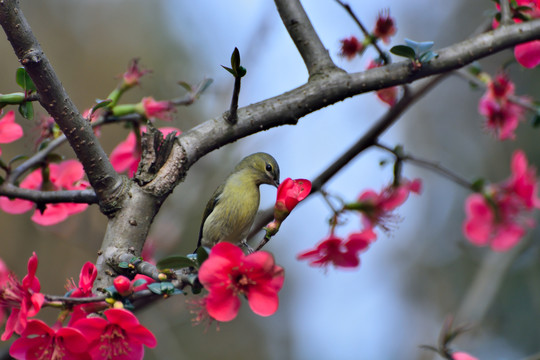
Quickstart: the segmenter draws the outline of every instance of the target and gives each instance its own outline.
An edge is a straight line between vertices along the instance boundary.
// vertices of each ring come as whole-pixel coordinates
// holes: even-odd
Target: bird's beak
[[[274,179],[273,184],[276,188],[278,188],[280,184],[279,180],[275,180]]]

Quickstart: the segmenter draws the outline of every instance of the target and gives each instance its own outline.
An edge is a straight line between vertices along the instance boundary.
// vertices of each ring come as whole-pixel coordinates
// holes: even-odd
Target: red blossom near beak
[[[310,181],[305,179],[298,179],[294,180],[290,178],[286,178],[278,188],[276,201],[274,209],[274,218],[279,222],[283,221],[299,202],[306,198],[309,194],[312,186]]]

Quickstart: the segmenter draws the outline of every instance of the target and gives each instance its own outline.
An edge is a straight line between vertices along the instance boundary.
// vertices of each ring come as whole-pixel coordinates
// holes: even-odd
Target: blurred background
[[[379,238],[363,256],[360,268],[352,270],[314,268],[296,260],[297,253],[308,249],[328,235],[328,222],[331,212],[319,195],[308,198],[292,214],[266,248],[287,271],[278,313],[266,319],[253,314],[245,301],[236,320],[218,326],[191,325],[190,297],[174,296],[139,313],[140,321],[158,337],[158,347],[146,351],[146,359],[432,359],[438,357],[419,348],[420,344],[435,345],[446,315],[461,312],[473,328],[454,343],[454,348],[469,352],[482,359],[521,359],[540,350],[540,272],[538,230],[531,231],[524,246],[511,254],[495,255],[466,243],[461,230],[466,190],[440,176],[407,164],[403,174],[410,179],[420,177],[424,183],[422,196],[413,196],[398,210],[400,221],[390,233],[379,232]],[[22,5],[26,17],[67,90],[81,111],[108,95],[132,58],[138,57],[142,66],[154,71],[142,79],[142,86],[128,93],[124,102],[138,102],[143,95],[163,100],[184,95],[178,80],[196,83],[207,76],[215,81],[196,104],[178,109],[172,124],[158,121],[158,126],[174,126],[185,130],[223,113],[229,106],[233,79],[220,65],[228,65],[234,46],[239,48],[247,75],[243,78],[240,107],[263,100],[299,86],[307,80],[307,72],[271,1],[141,1],[25,0]],[[150,234],[158,258],[175,253],[188,253],[194,249],[203,209],[212,192],[242,156],[259,151],[269,152],[279,161],[282,177],[314,179],[384,114],[388,107],[371,93],[345,100],[300,119],[298,125],[272,129],[227,145],[200,160],[163,206]],[[482,91],[472,89],[464,80],[451,76],[417,103],[380,140],[391,148],[401,143],[410,154],[437,162],[471,181],[482,176],[495,183],[508,177],[511,152],[524,148],[532,164],[540,162],[539,133],[527,123],[520,124],[515,141],[498,142],[484,130],[477,106]],[[32,250],[38,253],[40,265],[37,272],[44,293],[63,294],[66,278],[77,278],[83,262],[95,261],[106,224],[105,218],[95,206],[51,228],[32,224],[29,213],[18,217],[0,212],[0,256],[22,279]],[[388,8],[399,29],[391,45],[402,44],[405,38],[435,41],[435,50],[465,39],[492,16],[493,1],[391,0],[372,1],[350,0],[350,4],[369,30],[373,28],[378,13]],[[303,1],[303,6],[336,64],[350,72],[363,71],[374,54],[370,52],[350,62],[338,56],[341,38],[361,34],[353,21],[334,0]],[[376,149],[363,152],[325,186],[327,192],[351,201],[368,188],[378,191],[392,180],[392,167],[379,165],[392,157]],[[5,36],[0,41],[0,93],[18,91],[13,77],[18,63]],[[540,72],[513,65],[509,68],[519,95],[528,94],[539,99]],[[33,152],[37,125],[19,117],[26,131],[25,141],[2,146],[3,159]],[[108,153],[128,135],[123,126],[110,126],[102,130],[102,143]],[[493,74],[514,55],[510,50],[481,61],[483,69]],[[337,230],[341,237],[361,228],[359,218],[351,215],[347,224]],[[275,189],[263,185],[261,209],[274,205]],[[45,309],[42,317],[52,324],[58,312]],[[478,295],[470,291],[492,286],[492,290]],[[67,145],[60,152],[67,157],[74,157]],[[481,269],[489,276],[476,277]]]

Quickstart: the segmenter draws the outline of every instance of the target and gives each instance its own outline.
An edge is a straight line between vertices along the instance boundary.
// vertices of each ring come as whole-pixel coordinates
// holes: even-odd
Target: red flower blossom
[[[517,244],[525,233],[526,229],[534,226],[534,220],[529,214],[536,208],[540,208],[540,200],[537,196],[536,171],[533,167],[528,167],[527,159],[522,151],[515,151],[512,160],[512,176],[505,183],[492,185],[484,194],[473,194],[468,197],[465,204],[466,219],[463,225],[464,234],[469,241],[478,246],[485,246],[489,244],[494,251],[507,251]]]
[[[53,330],[41,320],[34,319],[29,321],[27,326],[21,337],[14,342],[10,348],[9,352],[12,357],[18,360],[33,360],[37,359],[44,360],[56,360],[60,359],[79,360],[91,360],[91,356],[87,353],[88,343],[84,336],[79,330],[69,327],[62,327],[57,330]]]
[[[389,14],[389,9],[388,11],[379,13],[373,33],[374,36],[381,39],[385,44],[389,44],[391,36],[395,34],[397,30],[395,26],[394,20]]]
[[[117,172],[122,172],[127,171],[128,177],[133,177],[133,176],[137,170],[141,156],[141,149],[138,143],[134,132],[130,132],[125,140],[116,146],[113,150],[110,156],[110,160],[113,167]],[[165,136],[174,131],[180,134],[181,130],[170,127],[165,127],[159,129],[163,134]],[[146,127],[141,127],[141,133],[146,131]]]
[[[297,204],[308,196],[311,190],[311,181],[304,179],[298,179],[294,180],[289,177],[282,182],[278,188],[276,202],[274,208],[274,218],[280,222],[284,220]]]
[[[540,40],[535,40],[521,44],[515,46],[514,53],[516,60],[523,66],[527,68],[533,68],[540,64]],[[540,1],[536,0],[515,0],[518,7],[525,6],[530,8],[530,10],[521,11],[522,14],[532,19],[540,18]],[[518,23],[522,22],[522,18],[514,17],[514,21]],[[499,27],[498,21],[493,21],[493,28]],[[496,4],[496,8],[500,10],[500,5]]]
[[[129,88],[140,84],[140,80],[142,76],[148,73],[151,73],[151,70],[141,69],[138,64],[139,59],[136,58],[131,60],[129,64],[128,69],[122,76],[124,86]]]
[[[279,302],[277,294],[283,285],[284,277],[284,269],[276,265],[271,254],[263,251],[258,251],[246,256],[239,247],[227,242],[220,242],[212,248],[209,257],[202,265],[199,271],[199,280],[209,293],[206,297],[206,308],[210,316],[219,321],[229,321],[235,318],[240,306],[239,294],[246,296],[252,311],[261,316],[270,316],[277,310]]]
[[[456,352],[452,354],[452,356],[453,360],[478,360],[478,358],[472,356],[467,353],[463,352]]]
[[[14,332],[21,335],[27,325],[27,318],[34,316],[39,312],[44,301],[44,296],[40,292],[40,284],[39,280],[35,275],[38,264],[37,254],[33,253],[28,262],[28,273],[23,279],[21,284],[17,279],[14,274],[10,274],[8,280],[0,290],[0,303],[3,307],[11,309],[11,313],[7,321],[4,332],[1,337],[2,341],[8,340]]]
[[[90,262],[86,262],[83,266],[80,272],[78,285],[75,285],[74,279],[68,280],[66,288],[70,297],[91,297],[94,295],[92,291],[93,284],[97,276],[97,270],[94,264]],[[101,310],[104,306],[104,302],[99,303],[98,302],[83,304],[74,306],[69,324],[73,324],[77,320],[86,317],[88,313],[90,313]]]
[[[392,211],[405,202],[411,192],[419,194],[421,190],[421,179],[416,179],[412,181],[405,180],[398,186],[389,185],[378,194],[372,190],[365,190],[359,197],[356,204],[352,208],[358,210],[363,214],[363,222],[366,227],[372,228],[378,225],[385,230],[389,230],[389,223],[395,219]]]
[[[376,236],[372,229],[369,228],[361,232],[351,233],[346,241],[332,234],[327,238],[319,243],[314,249],[303,252],[296,256],[298,260],[309,260],[311,266],[318,266],[322,267],[332,264],[336,267],[351,268],[360,266],[359,253],[366,250],[371,242],[375,240]]]
[[[142,114],[148,118],[158,118],[162,120],[168,121],[172,121],[172,112],[177,111],[173,103],[169,101],[157,101],[150,97],[146,97],[142,99],[140,104],[142,107]]]
[[[398,88],[397,86],[394,86],[390,87],[379,90],[376,91],[376,94],[379,99],[389,105],[392,106],[397,102],[398,94]],[[370,69],[382,66],[382,64],[376,61],[372,60],[371,60],[368,65],[367,69]]]
[[[67,290],[72,290],[70,294],[71,297],[88,297],[93,296],[92,290],[93,284],[97,276],[97,270],[94,264],[90,262],[86,262],[83,266],[80,273],[78,286],[75,286],[73,279],[69,285],[70,289]]]
[[[6,285],[8,283],[10,274],[9,270],[5,263],[0,258],[0,294],[2,294],[2,290]],[[1,300],[0,301],[0,325],[2,325],[4,321],[7,310],[8,310]]]
[[[81,179],[84,177],[84,171],[81,163],[75,160],[67,160],[57,164],[49,164],[49,182],[43,183],[42,169],[37,169],[32,172],[21,182],[20,187],[22,188],[38,190],[81,190],[89,187],[89,183]],[[88,204],[70,203],[59,203],[57,204],[47,204],[43,213],[36,209],[31,219],[36,223],[43,226],[47,226],[56,224],[65,220],[72,215],[84,211],[88,206]],[[0,208],[7,213],[16,214],[20,214],[28,211],[34,208],[34,203],[30,201],[18,199],[11,200],[6,197],[0,197]]]
[[[11,110],[4,116],[0,118],[0,143],[10,143],[17,140],[23,136],[23,130],[21,126],[15,122],[15,114],[13,110]],[[1,154],[1,148],[0,150],[0,156]]]
[[[486,92],[479,101],[479,113],[487,119],[486,127],[494,132],[500,140],[512,139],[516,138],[514,132],[520,122],[523,118],[525,111],[523,107],[513,102],[509,97],[514,96],[515,87],[505,74],[498,74],[493,80],[488,83],[488,88]],[[519,99],[524,102],[528,102],[530,100],[524,96]]]
[[[120,295],[124,296],[128,295],[132,293],[131,282],[127,277],[123,276],[118,276],[114,279],[113,284],[116,290]]]
[[[351,37],[340,40],[341,44],[341,48],[339,54],[339,55],[347,58],[347,60],[350,60],[356,56],[357,54],[361,54],[364,50],[364,45],[354,36],[349,36]]]
[[[139,360],[143,359],[144,353],[144,345],[153,348],[157,344],[155,336],[145,327],[139,323],[138,319],[129,311],[122,309],[110,309],[103,311],[106,319],[98,317],[85,318],[77,321],[73,327],[81,331],[89,343],[89,347],[88,351],[92,355],[92,359]]]

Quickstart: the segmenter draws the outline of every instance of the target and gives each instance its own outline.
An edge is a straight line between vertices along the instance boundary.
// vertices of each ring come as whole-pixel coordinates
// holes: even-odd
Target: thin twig
[[[371,43],[374,47],[378,53],[380,58],[384,61],[385,65],[390,63],[390,59],[387,53],[382,50],[378,44],[378,39],[372,36],[367,29],[356,15],[352,9],[350,5],[345,3],[340,0],[335,1],[344,8],[356,23],[359,27],[364,35],[364,37],[372,39]]]
[[[506,0],[501,0],[503,1],[499,1],[500,8],[501,18],[500,24],[504,26],[504,25],[513,24],[511,10],[510,6],[510,2]]]
[[[454,173],[450,170],[436,163],[424,159],[420,159],[416,157],[412,156],[408,154],[402,154],[398,153],[389,147],[378,143],[374,145],[382,149],[391,153],[395,156],[400,160],[410,162],[419,166],[426,169],[430,170],[443,176],[449,179],[459,185],[469,190],[473,189],[472,188],[472,184],[458,175]]]
[[[299,0],[274,0],[283,23],[296,46],[307,68],[310,78],[314,75],[326,73],[331,70],[339,70],[333,62],[329,54],[312,25]]]

